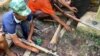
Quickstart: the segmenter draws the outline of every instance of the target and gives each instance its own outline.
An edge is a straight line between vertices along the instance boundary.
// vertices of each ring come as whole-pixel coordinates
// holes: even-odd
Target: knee
[[[17,41],[13,41],[16,46],[17,46],[21,43]]]
[[[0,33],[0,42],[3,42],[5,38],[5,35],[4,37],[2,33]]]
[[[16,46],[20,46],[22,42],[19,40],[13,40],[13,42]]]
[[[4,51],[7,47],[8,46],[6,41],[5,38],[5,37],[1,32],[0,35],[0,52],[1,50]]]

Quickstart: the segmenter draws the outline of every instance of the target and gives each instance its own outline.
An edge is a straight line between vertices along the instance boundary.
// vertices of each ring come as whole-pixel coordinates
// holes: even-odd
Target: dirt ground
[[[66,33],[62,39],[61,38],[58,45],[59,47],[58,47],[58,52],[60,56],[100,56],[100,47],[97,47],[97,46],[96,47],[94,41],[90,39],[91,37],[89,36],[85,36],[84,33],[82,31],[78,30],[76,33],[73,34],[70,34],[70,33]],[[100,37],[99,40],[100,40]],[[79,32],[78,31],[79,31]]]
[[[59,42],[58,43],[55,47],[55,49],[53,46],[52,50],[57,51],[57,54],[60,56],[100,56],[100,37],[99,39],[100,35],[100,34],[96,34],[98,33],[94,30],[90,29],[85,29],[82,27],[77,29],[76,30],[76,31],[72,33],[66,32],[62,38],[59,38]],[[44,47],[48,49],[48,45],[50,40],[53,35],[54,31],[56,28],[57,27],[55,23],[55,28],[53,24],[52,23],[53,26],[50,31],[50,28],[49,31],[46,32],[46,31],[43,33],[39,33],[40,35],[36,35],[36,37],[43,38],[41,39],[45,42],[43,44],[42,42],[42,47]],[[22,56],[25,50],[22,49],[17,47],[13,46],[12,49],[17,52],[21,54]],[[43,52],[38,53],[40,54],[31,53],[31,55],[29,56],[51,56],[53,55],[43,53]],[[47,25],[44,25],[46,26],[42,28],[42,26],[46,23],[42,24],[42,22],[38,23],[42,25],[37,27],[39,27],[43,30],[45,28],[51,27]],[[43,36],[40,36],[41,34]],[[16,48],[18,49],[13,49]]]
[[[84,29],[83,27],[81,28],[76,29],[76,31],[72,33],[66,32],[62,38],[59,38],[59,41],[55,48],[51,48],[54,49],[56,49],[54,50],[58,52],[56,53],[60,56],[100,56],[100,34],[96,34],[100,32],[95,33],[97,32],[96,31],[89,29]],[[54,33],[56,28],[57,28],[57,24],[51,23],[52,22],[49,23],[48,21],[49,25],[44,24],[46,23],[35,21],[37,23],[35,23],[39,31],[40,30],[45,30],[43,29],[48,28],[46,31],[42,32],[38,31],[40,32],[36,32],[35,36],[42,39],[44,42],[42,44],[43,47],[48,48],[48,45],[50,40]],[[11,48],[13,51],[18,53],[22,56],[25,51],[25,50],[14,45],[12,45]],[[29,56],[51,56],[53,55],[43,53],[43,52],[38,53],[40,54],[31,53],[31,55]],[[0,21],[1,23],[1,18]],[[37,34],[38,33],[40,34]]]

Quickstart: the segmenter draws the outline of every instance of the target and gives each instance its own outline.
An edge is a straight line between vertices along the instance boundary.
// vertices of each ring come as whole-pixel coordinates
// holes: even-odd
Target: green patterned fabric
[[[16,13],[17,13],[22,16],[26,16],[30,14],[31,12],[31,10],[29,9],[24,1],[25,0],[12,0],[9,5],[12,10]]]

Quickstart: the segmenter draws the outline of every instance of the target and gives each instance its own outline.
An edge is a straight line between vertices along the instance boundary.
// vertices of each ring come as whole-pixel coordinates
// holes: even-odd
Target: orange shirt
[[[30,9],[31,9],[33,13],[37,11],[38,10],[40,10],[44,12],[45,13],[50,14],[54,14],[55,13],[51,5],[49,0],[29,0],[28,5]]]

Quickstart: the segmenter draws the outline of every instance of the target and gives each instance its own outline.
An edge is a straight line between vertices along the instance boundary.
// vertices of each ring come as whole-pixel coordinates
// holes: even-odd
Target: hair
[[[14,12],[13,11],[14,14],[19,15],[18,13]]]

